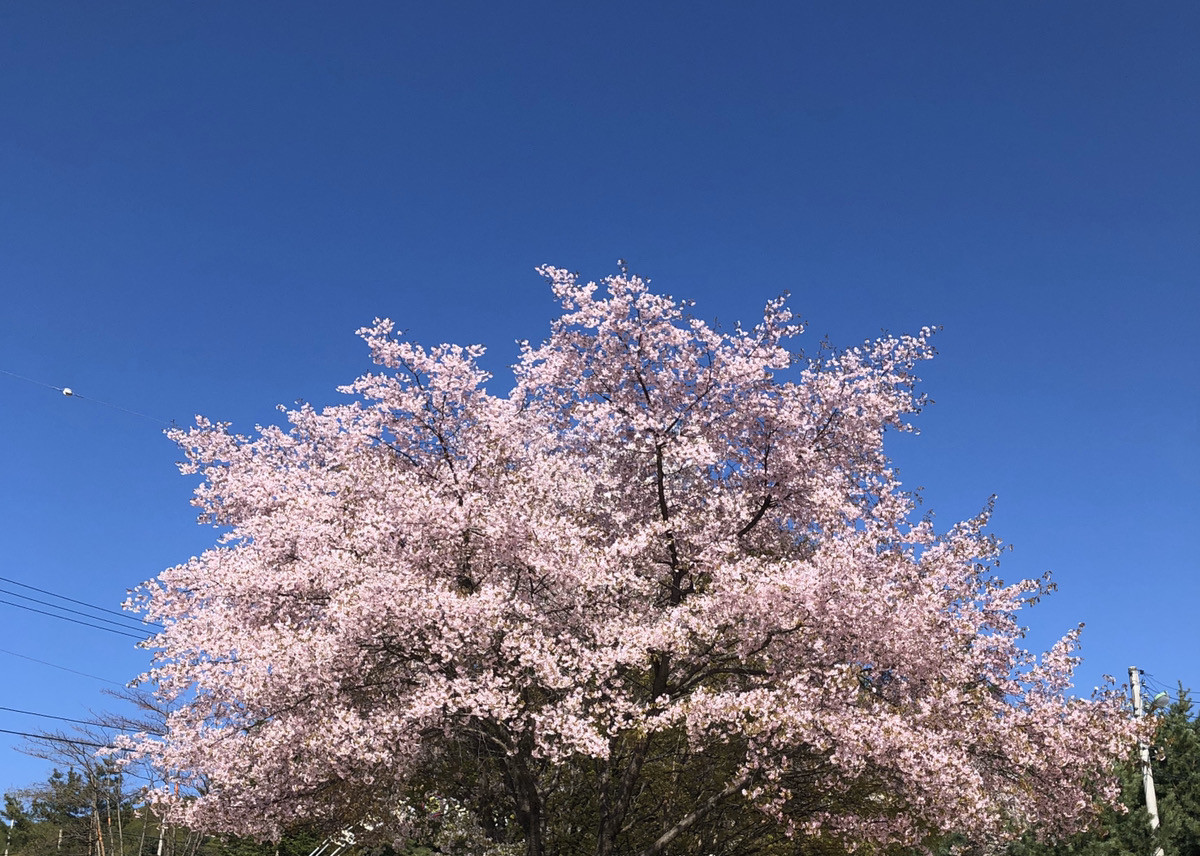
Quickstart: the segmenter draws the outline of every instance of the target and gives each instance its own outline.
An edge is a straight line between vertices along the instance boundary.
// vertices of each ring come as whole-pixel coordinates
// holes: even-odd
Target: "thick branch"
[[[755,512],[751,519],[743,528],[738,531],[737,536],[739,538],[746,536],[759,522],[767,511],[776,504],[772,497],[769,493],[764,496],[762,504]]]
[[[613,799],[609,802],[610,788],[607,771],[601,790],[601,819],[596,852],[597,856],[610,856],[616,852],[617,838],[623,827],[639,783],[641,772],[652,742],[652,733],[647,733],[633,746]],[[670,663],[669,654],[660,654],[655,657],[650,693],[653,700],[667,694]]]
[[[676,605],[682,602],[684,594],[682,583],[686,573],[682,567],[673,530],[668,529],[666,535],[672,575],[670,592],[672,605]],[[669,504],[666,496],[663,446],[660,442],[655,448],[657,495],[661,519],[665,522],[669,521],[670,515]]]
[[[750,782],[751,774],[747,773],[737,780],[728,785],[725,789],[713,796],[666,831],[651,845],[641,852],[640,856],[654,856],[662,851],[681,833],[685,831],[722,801],[740,790]]]

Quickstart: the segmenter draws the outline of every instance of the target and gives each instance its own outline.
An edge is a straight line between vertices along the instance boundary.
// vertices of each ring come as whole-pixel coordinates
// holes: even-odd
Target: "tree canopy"
[[[542,345],[524,345],[508,395],[490,394],[479,347],[411,344],[383,319],[360,331],[380,369],[344,387],[351,403],[287,411],[288,428],[268,426],[247,437],[204,418],[172,435],[186,452],[185,472],[203,476],[195,498],[205,520],[225,529],[218,545],[139,588],[134,603],[166,628],[153,639],[157,662],[145,678],[173,708],[165,734],[130,743],[167,781],[156,797],[169,816],[196,827],[270,837],[295,823],[324,820],[399,844],[416,836],[453,833],[477,852],[544,854],[815,852],[832,845],[918,845],[954,833],[982,843],[1009,840],[1034,824],[1051,837],[1073,833],[1118,795],[1110,764],[1130,746],[1134,729],[1116,696],[1070,697],[1076,630],[1039,658],[1024,650],[1017,610],[1048,590],[1046,579],[1004,584],[994,576],[1000,543],[986,531],[987,513],[938,533],[896,478],[883,447],[887,430],[905,431],[925,400],[915,389],[917,365],[932,356],[931,329],[804,357],[786,347],[801,330],[782,299],[771,302],[754,328],[720,332],[625,270],[597,284],[545,267],[563,312]]]

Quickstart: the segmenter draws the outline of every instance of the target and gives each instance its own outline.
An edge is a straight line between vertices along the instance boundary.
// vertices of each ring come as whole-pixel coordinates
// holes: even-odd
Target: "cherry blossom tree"
[[[922,408],[913,370],[932,355],[930,329],[802,359],[784,345],[801,331],[782,299],[768,303],[760,325],[720,333],[624,269],[597,286],[563,270],[543,268],[563,312],[542,345],[524,344],[508,396],[489,394],[479,347],[419,347],[381,319],[361,331],[380,369],[343,388],[351,403],[286,412],[289,428],[267,426],[246,437],[205,419],[172,435],[187,453],[183,472],[203,476],[194,502],[223,533],[215,548],[141,586],[133,603],[166,628],[149,642],[157,659],[144,678],[172,706],[167,733],[131,743],[168,781],[157,797],[171,818],[196,827],[270,837],[300,821],[345,826],[397,843],[454,829],[477,852],[551,854],[804,852],[804,842],[853,846],[922,845],[954,834],[976,842],[1003,842],[1033,827],[1050,836],[1073,833],[1118,796],[1109,766],[1131,745],[1133,726],[1111,692],[1083,700],[1069,695],[1076,631],[1039,658],[1024,651],[1017,610],[1049,589],[1047,579],[1004,584],[993,576],[999,548],[982,515],[941,533],[920,518],[889,465],[882,442]]]

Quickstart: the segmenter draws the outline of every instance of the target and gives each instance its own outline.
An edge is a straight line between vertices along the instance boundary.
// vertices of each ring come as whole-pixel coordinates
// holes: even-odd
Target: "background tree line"
[[[143,787],[130,788],[112,760],[105,760],[80,769],[54,770],[44,783],[4,795],[5,851],[9,856],[307,856],[322,842],[318,834],[295,830],[278,843],[259,843],[247,839],[215,838],[184,828],[167,825],[141,802]]]

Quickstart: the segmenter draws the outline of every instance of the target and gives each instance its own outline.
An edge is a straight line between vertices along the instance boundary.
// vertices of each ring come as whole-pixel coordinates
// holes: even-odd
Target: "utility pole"
[[[1147,811],[1152,835],[1155,841],[1155,847],[1154,856],[1164,856],[1164,850],[1157,844],[1158,831],[1160,824],[1155,789],[1150,761],[1149,746],[1143,741],[1139,741],[1139,750]],[[1130,666],[1129,671],[1135,716],[1139,719],[1145,716],[1142,701],[1140,675],[1142,671],[1134,666]]]

